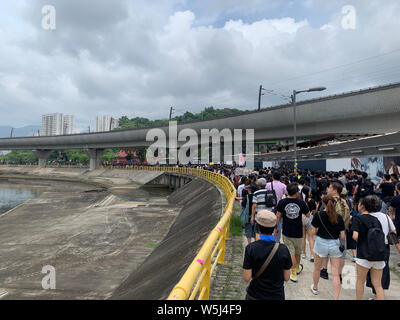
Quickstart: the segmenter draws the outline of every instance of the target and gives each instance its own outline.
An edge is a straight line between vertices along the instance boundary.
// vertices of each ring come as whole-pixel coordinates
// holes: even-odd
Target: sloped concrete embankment
[[[0,166],[0,178],[4,180],[9,179],[42,180],[64,181],[75,182],[80,182],[91,185],[100,186],[106,188],[118,185],[124,185],[133,184],[144,185],[164,174],[162,171],[147,171],[98,169],[91,171],[87,169],[73,168],[41,168],[25,166],[16,167],[6,166]]]
[[[223,202],[220,191],[210,183],[199,178],[195,178],[190,182],[186,184],[169,196],[169,202],[174,205],[183,206],[182,210],[176,219],[165,238],[140,267],[131,274],[114,292],[111,299],[133,299],[137,300],[146,299],[154,300],[167,298],[170,292],[182,276],[209,234],[211,230],[217,223],[221,216],[223,208]]]

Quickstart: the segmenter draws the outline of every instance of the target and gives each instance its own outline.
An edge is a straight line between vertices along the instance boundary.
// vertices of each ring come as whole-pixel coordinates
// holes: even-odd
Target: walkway
[[[242,268],[244,249],[247,244],[247,239],[243,236],[233,237],[231,241],[227,241],[226,254],[226,259],[228,263],[226,266],[219,265],[212,279],[210,300],[240,300],[244,299],[247,284],[242,279],[243,270]],[[319,286],[319,295],[315,297],[310,290],[310,286],[312,282],[313,263],[308,260],[310,255],[307,242],[307,259],[302,259],[302,263],[304,267],[303,272],[299,275],[297,284],[289,280],[285,285],[285,294],[287,300],[329,300],[333,299],[333,292],[332,277],[330,271],[330,263],[328,267],[329,280],[320,279]],[[356,277],[355,264],[351,260],[350,254],[346,259],[343,274],[344,279],[340,296],[340,300],[355,300],[356,295],[355,290],[355,281]],[[396,264],[399,256],[396,249],[392,246],[392,251],[390,264],[391,270],[391,280],[390,289],[384,292],[387,300],[400,300],[400,269]],[[372,297],[371,289],[366,287],[364,293],[364,299],[367,300]],[[234,211],[238,212],[237,204]]]

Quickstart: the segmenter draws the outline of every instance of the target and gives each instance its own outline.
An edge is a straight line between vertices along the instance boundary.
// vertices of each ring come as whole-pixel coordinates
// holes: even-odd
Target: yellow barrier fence
[[[210,295],[210,280],[217,264],[225,264],[225,250],[226,240],[229,240],[229,228],[232,215],[236,189],[228,178],[224,176],[210,171],[197,169],[176,167],[140,166],[134,166],[108,167],[102,168],[109,168],[127,170],[141,170],[169,172],[193,176],[200,177],[209,181],[221,188],[225,195],[226,199],[226,204],[224,214],[215,227],[211,232],[194,259],[180,280],[175,286],[169,295],[168,300],[193,300],[197,298],[199,300],[208,300]]]

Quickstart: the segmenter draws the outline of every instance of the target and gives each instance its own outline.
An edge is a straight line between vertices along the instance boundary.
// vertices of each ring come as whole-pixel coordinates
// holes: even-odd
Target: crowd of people
[[[400,215],[400,184],[395,173],[385,175],[378,185],[374,185],[367,173],[355,170],[336,172],[313,172],[309,170],[296,170],[264,168],[239,177],[228,170],[221,173],[229,177],[237,188],[237,198],[241,206],[241,218],[248,243],[245,252],[243,266],[244,270],[243,279],[249,283],[246,299],[255,300],[285,300],[284,281],[296,282],[304,269],[300,259],[308,259],[314,263],[313,280],[309,285],[312,293],[318,295],[320,278],[329,279],[328,264],[331,263],[331,275],[333,282],[333,297],[338,300],[340,295],[343,267],[348,256],[355,264],[357,277],[356,282],[356,299],[363,299],[365,284],[372,289],[377,301],[385,298],[384,290],[388,290],[390,283],[390,271],[389,267],[390,245],[395,245],[399,253]],[[309,246],[310,256],[306,255],[307,241]]]

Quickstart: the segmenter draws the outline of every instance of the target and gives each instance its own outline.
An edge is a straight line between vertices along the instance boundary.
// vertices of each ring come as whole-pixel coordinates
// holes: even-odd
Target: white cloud
[[[40,115],[47,112],[63,112],[76,115],[78,126],[84,127],[100,113],[157,118],[167,118],[170,105],[182,110],[198,111],[206,106],[256,109],[258,88],[260,84],[281,94],[289,95],[292,89],[325,84],[330,90],[321,94],[335,93],[400,80],[400,70],[396,69],[399,53],[322,73],[319,71],[400,48],[400,40],[397,33],[400,28],[400,3],[395,0],[388,0],[384,6],[376,1],[357,4],[357,30],[344,30],[341,26],[341,11],[333,12],[321,28],[310,26],[309,18],[299,19],[290,16],[272,19],[264,18],[246,23],[245,15],[262,7],[276,6],[279,1],[254,1],[245,8],[242,1],[226,2],[214,2],[216,15],[221,20],[222,12],[231,5],[229,11],[237,14],[243,9],[243,19],[228,19],[220,26],[198,23],[208,19],[204,13],[211,9],[197,1],[191,10],[176,11],[176,6],[188,6],[190,2],[168,1],[158,4],[139,1],[120,1],[113,5],[104,0],[97,2],[87,16],[81,1],[56,2],[57,16],[57,30],[53,32],[45,31],[40,27],[40,4],[50,1],[27,2],[12,13],[27,18],[21,25],[0,24],[0,124],[17,126],[40,123]],[[264,95],[263,106],[282,104],[283,99],[273,95]],[[314,73],[315,75],[298,78],[298,76]],[[14,15],[12,21],[16,21],[18,17]]]

